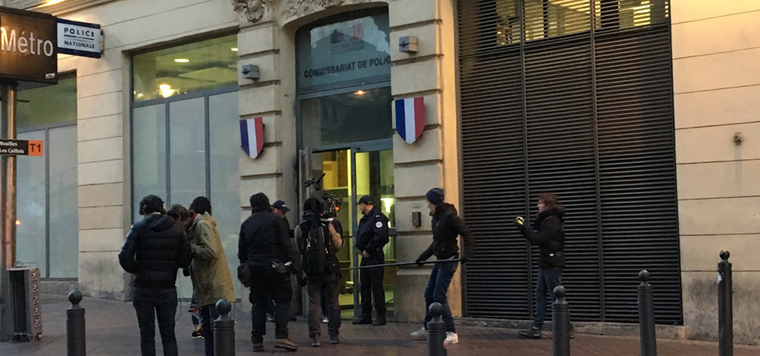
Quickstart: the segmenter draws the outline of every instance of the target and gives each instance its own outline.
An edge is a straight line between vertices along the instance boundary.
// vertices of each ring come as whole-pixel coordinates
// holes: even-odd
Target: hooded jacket
[[[462,237],[464,246],[464,255],[460,257],[466,260],[471,257],[473,250],[473,236],[464,222],[457,214],[456,208],[452,205],[448,203],[442,203],[436,207],[432,220],[433,238],[432,244],[419,256],[418,261],[424,261],[434,255],[440,260],[459,256],[459,248],[457,240],[458,235]]]
[[[281,218],[272,212],[271,208],[257,208],[243,223],[240,230],[238,256],[241,264],[246,262],[251,266],[261,267],[264,266],[269,266],[274,262],[286,263],[287,262],[293,262],[295,268],[298,269],[299,261],[292,239],[289,236],[289,228]]]
[[[533,229],[522,225],[517,225],[525,238],[534,246],[538,246],[540,251],[539,264],[540,267],[561,268],[565,266],[564,253],[564,245],[565,241],[564,228],[564,219],[565,210],[564,206],[558,204],[538,214],[533,224]]]
[[[193,255],[193,260],[191,266],[191,276],[195,297],[199,305],[203,306],[215,304],[218,300],[224,298],[231,302],[235,300],[233,284],[226,256],[222,244],[220,235],[216,227],[216,221],[210,214],[196,215],[190,230],[190,238]]]
[[[134,287],[169,289],[174,288],[178,269],[189,266],[191,258],[190,247],[186,239],[185,233],[176,227],[174,219],[168,216],[153,214],[133,224],[118,255],[120,265],[127,272],[135,275]]]

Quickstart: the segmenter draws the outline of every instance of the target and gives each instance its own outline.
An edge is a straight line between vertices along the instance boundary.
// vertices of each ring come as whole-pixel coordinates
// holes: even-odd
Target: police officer
[[[389,235],[388,218],[376,207],[369,196],[362,196],[357,204],[364,215],[359,224],[355,246],[362,257],[361,266],[381,265],[385,263],[383,248],[389,241]],[[386,324],[386,315],[385,295],[383,284],[383,276],[384,270],[382,267],[360,269],[361,300],[362,315],[353,322],[354,325],[371,324],[378,326]],[[373,297],[377,317],[373,323],[371,316]]]

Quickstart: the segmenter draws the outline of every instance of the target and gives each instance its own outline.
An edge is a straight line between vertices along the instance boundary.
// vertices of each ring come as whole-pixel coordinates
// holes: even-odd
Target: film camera
[[[335,195],[322,191],[322,180],[325,175],[324,173],[318,178],[311,178],[304,183],[306,187],[311,187],[311,196],[318,198],[322,206],[316,207],[319,212],[319,217],[322,222],[330,222],[337,218],[338,211],[339,211],[341,202]],[[321,194],[317,194],[318,191]]]

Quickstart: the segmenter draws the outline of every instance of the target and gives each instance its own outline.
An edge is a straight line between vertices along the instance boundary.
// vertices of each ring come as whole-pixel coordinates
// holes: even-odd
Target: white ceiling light
[[[189,63],[190,61],[189,59],[183,58],[178,58],[173,60],[177,63]]]

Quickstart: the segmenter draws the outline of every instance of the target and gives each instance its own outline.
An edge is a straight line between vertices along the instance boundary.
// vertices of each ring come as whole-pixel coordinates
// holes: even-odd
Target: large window
[[[39,265],[43,278],[78,278],[78,242],[77,159],[77,113],[76,76],[63,76],[56,85],[20,91],[18,95],[18,139],[43,141],[44,151],[43,157],[17,156],[17,260],[24,263],[34,263]]]
[[[237,86],[226,85],[231,82],[223,77],[221,68],[237,67],[237,57],[231,49],[237,47],[233,37],[232,43],[226,37],[134,56],[134,81],[135,93],[140,93],[137,82],[147,77],[139,75],[145,58],[158,58],[169,52],[178,57],[184,48],[192,48],[191,52],[206,53],[223,49],[234,54],[217,57],[212,64],[219,75],[216,80],[204,82],[202,86],[194,86],[156,98],[152,93],[152,100],[145,100],[147,92],[133,101],[131,126],[132,144],[132,211],[134,220],[140,219],[137,205],[142,197],[152,194],[162,197],[168,205],[180,204],[188,208],[194,197],[205,196],[211,200],[214,216],[231,269],[236,268],[237,238],[239,230],[241,212],[239,192],[239,159],[241,154],[239,132],[238,97]],[[188,299],[192,292],[189,280],[179,277],[182,296]],[[156,81],[163,83],[164,79]]]
[[[237,85],[237,43],[236,34],[223,37],[136,55],[133,58],[133,100],[137,102],[170,97],[224,86]]]

